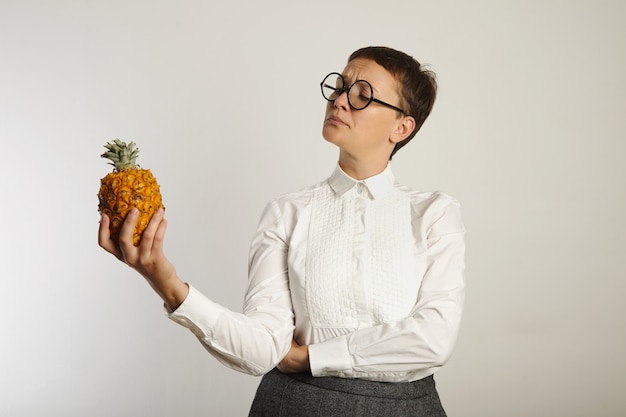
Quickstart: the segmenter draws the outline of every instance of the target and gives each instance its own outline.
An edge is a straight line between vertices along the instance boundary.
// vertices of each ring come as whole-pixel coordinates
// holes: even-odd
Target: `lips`
[[[349,125],[337,116],[333,115],[332,115],[328,117],[327,116],[326,122],[337,126],[347,126]]]

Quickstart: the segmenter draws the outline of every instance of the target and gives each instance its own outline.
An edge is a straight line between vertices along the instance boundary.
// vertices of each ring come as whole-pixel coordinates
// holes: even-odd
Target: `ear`
[[[404,116],[400,119],[399,119],[395,129],[390,137],[390,142],[397,143],[405,139],[412,133],[415,128],[416,124],[415,119],[411,116]]]

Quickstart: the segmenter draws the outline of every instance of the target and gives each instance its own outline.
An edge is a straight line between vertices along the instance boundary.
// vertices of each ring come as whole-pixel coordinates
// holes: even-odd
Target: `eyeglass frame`
[[[348,87],[346,87],[346,83],[345,79],[342,74],[335,72],[331,72],[324,77],[320,84],[322,95],[328,102],[334,102],[345,92],[347,96],[348,103],[351,108],[355,110],[362,110],[366,108],[373,102],[375,102],[382,105],[395,110],[402,114],[407,115],[408,113],[401,109],[395,106],[378,99],[374,98],[374,90],[371,84],[366,80],[357,80]],[[364,82],[370,87],[371,95],[368,102],[363,107],[359,108],[355,107],[351,102],[350,97],[350,91],[354,85],[359,82]],[[340,91],[335,87],[334,89],[337,91],[337,97],[334,99],[328,99],[324,93],[324,82],[330,75],[337,75],[341,79],[342,83],[342,87]],[[326,86],[330,86],[327,83]]]

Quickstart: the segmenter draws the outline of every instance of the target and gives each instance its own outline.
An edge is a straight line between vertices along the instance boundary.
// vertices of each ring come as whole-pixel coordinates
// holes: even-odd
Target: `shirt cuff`
[[[348,345],[346,336],[339,336],[320,343],[315,343],[308,346],[309,352],[309,360],[312,375],[317,377],[326,376],[349,377],[352,372],[352,367]]]
[[[180,306],[174,311],[170,313],[166,310],[168,318],[180,325],[189,329],[199,338],[211,338],[217,323],[224,307],[210,300],[191,285],[189,285],[189,292],[186,298]]]

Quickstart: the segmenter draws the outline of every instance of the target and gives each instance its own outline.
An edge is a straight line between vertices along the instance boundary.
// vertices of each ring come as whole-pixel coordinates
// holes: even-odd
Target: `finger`
[[[163,217],[158,227],[154,238],[153,247],[153,251],[157,251],[162,252],[163,250],[163,246],[165,235],[167,228],[167,220]]]
[[[101,217],[98,234],[98,245],[108,252],[120,259],[122,255],[119,246],[111,239],[110,234],[110,220],[107,215],[103,214]]]
[[[128,261],[132,261],[132,258],[134,258],[135,248],[133,242],[133,237],[134,231],[138,218],[139,213],[137,208],[132,208],[129,213],[128,213],[120,230],[119,237],[119,244],[123,257]]]
[[[287,357],[283,358],[276,367],[277,369],[283,373],[289,373],[289,368],[288,361]]]
[[[162,222],[164,221],[164,214],[163,209],[159,208],[153,215],[145,230],[143,231],[140,243],[140,250],[143,255],[149,255],[154,249],[154,241]]]

